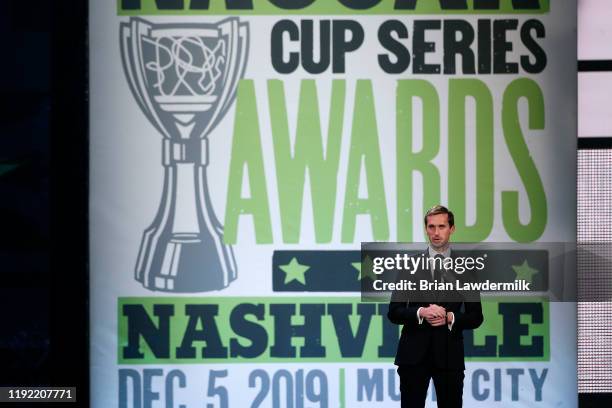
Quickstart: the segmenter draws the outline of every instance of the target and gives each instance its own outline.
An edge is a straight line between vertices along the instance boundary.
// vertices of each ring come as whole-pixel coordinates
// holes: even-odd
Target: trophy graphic
[[[207,183],[207,166],[209,162],[208,137],[227,112],[234,99],[239,79],[243,76],[246,66],[248,47],[248,25],[232,17],[216,23],[180,24],[154,24],[139,18],[132,18],[120,26],[120,38],[123,67],[132,93],[147,118],[163,136],[163,153],[164,181],[160,206],[152,224],[144,231],[135,270],[135,279],[148,289],[171,292],[198,292],[222,289],[236,279],[237,268],[232,249],[223,243],[223,229],[214,212]]]

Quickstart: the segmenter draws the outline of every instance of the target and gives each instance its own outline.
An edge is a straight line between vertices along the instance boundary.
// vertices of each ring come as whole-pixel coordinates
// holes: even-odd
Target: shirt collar
[[[433,258],[434,257],[437,255],[441,254],[444,258],[446,258],[450,257],[450,253],[451,251],[450,246],[443,252],[442,253],[438,252],[430,245],[428,245],[428,250],[429,256]]]

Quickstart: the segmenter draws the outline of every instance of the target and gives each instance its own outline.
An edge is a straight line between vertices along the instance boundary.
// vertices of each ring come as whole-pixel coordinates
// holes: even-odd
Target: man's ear
[[[455,225],[454,225],[450,227],[450,232],[451,234],[455,232]]]

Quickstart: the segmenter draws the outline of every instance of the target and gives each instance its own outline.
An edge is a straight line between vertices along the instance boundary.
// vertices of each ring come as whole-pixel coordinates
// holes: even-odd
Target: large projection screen
[[[494,2],[357,0],[267,1],[90,0],[90,197],[91,405],[96,408],[177,405],[223,407],[390,407],[399,405],[398,378],[393,364],[400,328],[386,319],[386,304],[361,303],[359,244],[374,241],[424,243],[423,213],[439,202],[455,211],[457,242],[574,242],[576,237],[576,1],[523,0]],[[464,406],[487,407],[543,406],[576,408],[576,304],[526,296],[528,314],[499,300],[487,302],[483,326],[467,335]],[[437,404],[430,386],[427,407]]]

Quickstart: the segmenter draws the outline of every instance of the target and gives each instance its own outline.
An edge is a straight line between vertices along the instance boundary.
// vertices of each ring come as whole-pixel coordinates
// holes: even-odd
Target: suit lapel
[[[426,280],[431,283],[433,280],[432,274],[430,269],[428,266],[429,251],[427,248],[423,254],[424,258],[424,264],[420,271],[420,279]],[[435,296],[435,291],[428,290],[424,292],[426,303],[433,303]]]

